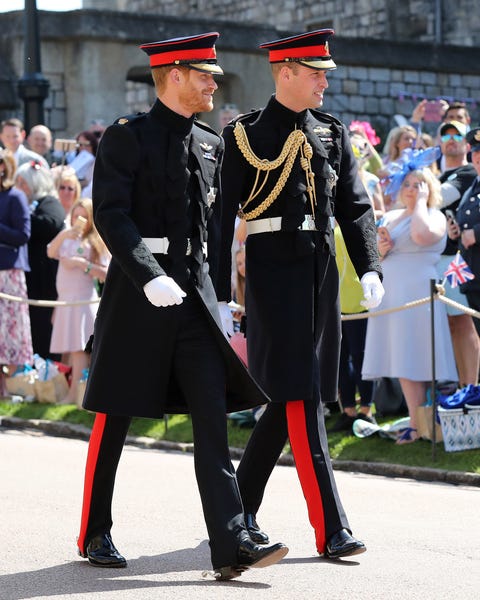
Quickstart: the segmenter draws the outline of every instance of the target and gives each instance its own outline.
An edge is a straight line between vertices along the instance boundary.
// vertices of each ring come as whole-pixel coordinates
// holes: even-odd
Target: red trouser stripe
[[[306,502],[310,521],[315,533],[317,551],[322,554],[325,552],[326,540],[323,504],[317,476],[313,465],[312,454],[308,438],[303,400],[287,402],[286,409],[289,438],[295,461],[296,468]]]
[[[102,413],[97,413],[94,423],[89,443],[85,473],[83,503],[80,530],[77,544],[81,553],[85,554],[85,537],[87,530],[89,519],[93,484],[98,457],[104,431],[106,422],[107,415]]]

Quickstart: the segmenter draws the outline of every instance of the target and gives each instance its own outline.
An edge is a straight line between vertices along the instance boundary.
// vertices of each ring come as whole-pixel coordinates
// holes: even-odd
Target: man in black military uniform
[[[272,400],[255,427],[237,472],[249,530],[256,541],[268,543],[268,536],[257,526],[256,517],[268,478],[289,436],[319,554],[335,558],[364,552],[365,544],[353,538],[337,492],[328,451],[322,403],[336,401],[340,334],[340,316],[338,298],[338,274],[334,257],[333,216],[338,221],[364,291],[366,308],[378,305],[383,294],[373,212],[368,196],[360,181],[347,130],[337,119],[319,111],[327,84],[326,72],[335,67],[327,44],[333,30],[320,30],[260,45],[269,51],[275,85],[275,94],[264,109],[241,116],[224,129],[225,153],[222,171],[223,191],[223,242],[218,284],[218,300],[228,301],[230,297],[230,250],[235,216],[240,207],[239,215],[247,220],[246,261],[246,298],[248,361],[250,371]]]
[[[83,407],[97,413],[89,446],[86,470],[82,519],[78,543],[79,553],[98,567],[125,567],[126,561],[113,544],[110,532],[112,524],[111,507],[116,469],[132,416],[159,417],[166,412],[191,412],[195,447],[195,469],[210,542],[212,564],[217,579],[231,579],[250,567],[264,567],[279,561],[289,550],[281,543],[265,548],[252,542],[245,526],[242,504],[229,454],[226,426],[226,412],[264,403],[266,398],[236,356],[223,335],[217,301],[206,261],[208,220],[214,215],[223,147],[222,139],[211,129],[195,120],[195,113],[212,110],[216,74],[223,74],[216,61],[214,43],[218,36],[217,32],[147,44],[141,47],[149,56],[158,100],[149,113],[119,119],[103,134],[96,160],[93,193],[95,223],[112,255],[95,326],[90,374]]]
[[[466,135],[466,139],[470,146],[472,162],[476,175],[468,188],[463,195],[457,209],[455,222],[449,222],[448,227],[449,238],[458,240],[461,254],[473,273],[475,278],[460,285],[461,292],[465,294],[470,308],[480,312],[480,127],[470,130]],[[480,336],[480,319],[474,318],[474,324]]]
[[[441,210],[446,215],[448,223],[453,218],[463,195],[470,186],[476,175],[475,167],[467,159],[469,146],[466,140],[467,126],[460,121],[450,120],[441,125],[439,132],[444,170],[438,178],[441,184],[442,202]],[[470,384],[477,384],[480,362],[480,342],[471,316],[452,306],[446,305],[449,325],[459,378],[460,388]],[[436,266],[439,279],[444,279],[444,274],[458,249],[458,242],[447,238],[446,246]],[[458,303],[468,306],[467,300],[461,293],[458,287],[453,288],[449,284],[445,288],[445,296]]]

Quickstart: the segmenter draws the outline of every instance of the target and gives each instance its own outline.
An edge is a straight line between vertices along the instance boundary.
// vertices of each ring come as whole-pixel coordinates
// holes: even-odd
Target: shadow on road
[[[195,585],[221,587],[225,585],[240,587],[253,590],[271,588],[268,584],[236,580],[228,582],[217,582],[212,578],[202,578],[202,571],[210,564],[208,543],[204,540],[199,546],[153,556],[144,556],[128,560],[128,568],[116,569],[97,568],[90,566],[86,560],[74,561],[41,569],[0,576],[1,600],[25,600],[30,598],[82,594],[92,594],[110,591],[138,590],[148,588],[172,588]],[[182,581],[153,581],[141,577],[178,572],[189,572],[199,570],[198,577]]]
[[[344,558],[338,559],[326,558],[319,556],[315,557],[306,557],[286,558],[282,559],[282,563],[299,564],[317,563],[334,564],[340,566],[351,567],[360,565],[359,561]]]

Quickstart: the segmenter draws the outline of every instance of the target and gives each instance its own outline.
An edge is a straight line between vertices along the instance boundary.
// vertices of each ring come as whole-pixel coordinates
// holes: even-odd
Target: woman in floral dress
[[[5,149],[0,149],[0,292],[13,296],[27,298],[25,272],[30,270],[28,259],[28,242],[30,235],[30,215],[27,198],[23,192],[13,186],[16,167],[15,160],[12,153]],[[12,374],[20,364],[31,364],[33,360],[32,343],[28,303],[9,300],[0,297],[0,363],[2,367],[0,377],[0,395],[4,395],[4,375]]]

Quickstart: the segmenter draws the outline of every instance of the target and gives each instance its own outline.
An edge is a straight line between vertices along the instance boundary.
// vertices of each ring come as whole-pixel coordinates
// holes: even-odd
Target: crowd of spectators
[[[381,140],[369,122],[353,120],[350,125],[351,140],[362,181],[370,196],[379,228],[378,247],[384,263],[386,296],[380,308],[393,307],[425,295],[428,276],[412,277],[421,263],[445,284],[445,295],[458,303],[459,308],[441,305],[435,325],[436,335],[443,340],[441,361],[445,359],[439,378],[452,379],[458,387],[477,383],[480,363],[479,321],[462,310],[461,306],[479,308],[477,283],[453,288],[445,283],[444,273],[457,252],[461,251],[469,264],[476,255],[475,224],[462,207],[463,228],[457,223],[457,212],[465,195],[471,192],[478,171],[467,138],[472,123],[467,108],[463,103],[440,103],[443,114],[434,136],[421,129],[429,103],[424,99],[415,106],[409,120],[396,124]],[[75,265],[76,273],[92,293],[92,279],[102,281],[108,264],[108,253],[93,251],[97,262],[94,269],[87,255],[81,258],[68,256],[68,240],[82,240],[85,232],[75,233],[78,225],[71,221],[72,210],[85,211],[90,234],[97,235],[90,215],[92,182],[96,151],[105,126],[99,119],[76,135],[73,147],[55,147],[52,132],[43,124],[34,125],[28,135],[19,119],[10,118],[0,123],[0,178],[0,259],[1,291],[32,299],[53,300],[58,297],[58,266],[64,259]],[[372,412],[373,380],[386,377],[399,377],[409,410],[411,430],[402,442],[416,441],[415,407],[423,401],[429,377],[427,371],[412,374],[403,368],[406,362],[419,364],[415,357],[419,354],[428,364],[429,350],[423,347],[428,336],[428,308],[395,312],[386,317],[344,322],[341,374],[339,384],[340,418],[331,430],[349,429],[356,418],[375,421]],[[0,361],[4,373],[11,373],[19,364],[31,362],[32,352],[51,358],[69,360],[76,356],[76,378],[87,362],[82,348],[59,344],[57,333],[52,340],[52,309],[18,303],[12,309],[12,302],[0,299],[2,341],[0,348]],[[346,250],[342,250],[341,232],[336,231],[341,288],[342,313],[365,311],[357,302],[354,273]],[[243,255],[244,232],[240,221],[234,251],[239,269],[232,282],[237,303],[235,320],[245,328],[243,274],[245,267]],[[428,148],[439,148],[439,157],[419,169],[411,167],[395,194],[390,193],[392,176],[415,154]],[[11,331],[11,321],[18,323],[22,336],[7,336],[2,332]],[[16,261],[7,260],[5,248],[15,248]],[[420,319],[418,327],[405,326],[405,320]],[[88,328],[92,329],[95,309],[91,309]],[[61,267],[61,280],[65,281],[66,264]],[[62,297],[74,298],[63,286]],[[86,330],[78,333],[80,341],[88,334]],[[405,339],[398,339],[399,330],[406,334]],[[418,236],[419,222],[425,235]],[[89,254],[95,245],[87,245]],[[53,322],[59,322],[60,310]],[[62,330],[67,321],[62,316]]]
[[[373,144],[359,144],[358,133],[363,123],[353,122],[350,126],[352,143],[364,184],[373,201],[372,189],[364,171],[377,176],[381,190],[374,204],[378,230],[378,249],[383,263],[385,296],[379,310],[402,307],[406,303],[429,296],[429,283],[432,278],[443,283],[445,296],[458,304],[454,307],[438,302],[435,307],[436,380],[455,388],[478,383],[480,358],[478,329],[480,321],[466,313],[462,307],[479,308],[478,293],[479,285],[475,279],[453,288],[448,282],[444,274],[459,251],[473,272],[480,272],[475,262],[480,242],[475,236],[478,210],[475,184],[480,158],[474,144],[469,143],[471,120],[466,106],[461,103],[441,103],[442,117],[433,136],[421,130],[428,102],[423,99],[414,109],[409,121],[395,126],[386,135],[382,151],[378,153]],[[410,426],[396,443],[403,444],[418,440],[416,424],[417,407],[426,402],[426,391],[431,381],[432,361],[429,306],[425,305],[368,318],[365,346],[358,348],[362,332],[358,331],[352,341],[353,321],[343,321],[343,357],[339,385],[339,401],[341,415],[330,431],[350,430],[355,418],[370,419],[367,381],[379,382],[387,377],[399,381],[408,409]],[[355,285],[348,278],[348,258],[343,255],[339,238],[337,261],[339,265],[342,313],[359,312],[362,308],[355,309]],[[357,405],[352,408],[352,380]],[[365,133],[372,130],[370,123],[364,123]],[[349,355],[349,346],[355,350]]]
[[[88,357],[83,351],[92,332],[97,303],[56,308],[55,301],[96,300],[108,267],[109,256],[93,224],[91,189],[96,150],[105,127],[101,121],[95,121],[67,144],[55,145],[51,130],[43,124],[37,124],[27,133],[21,120],[9,117],[0,123],[0,291],[17,299],[0,298],[0,396],[5,394],[5,379],[34,364],[34,355],[54,361],[65,361],[73,371],[73,384],[65,401],[75,402],[75,385],[88,365]],[[82,253],[75,262],[68,254],[68,245],[59,243],[64,237],[69,238]],[[84,219],[86,225],[81,230],[72,223],[72,215]]]

